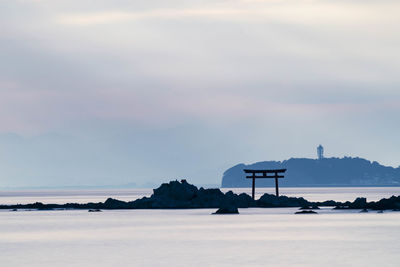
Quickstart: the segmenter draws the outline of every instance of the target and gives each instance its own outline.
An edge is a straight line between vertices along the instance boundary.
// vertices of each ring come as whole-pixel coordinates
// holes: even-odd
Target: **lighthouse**
[[[320,145],[317,147],[317,151],[318,159],[320,160],[324,158],[323,153],[324,153],[324,149],[322,145]]]

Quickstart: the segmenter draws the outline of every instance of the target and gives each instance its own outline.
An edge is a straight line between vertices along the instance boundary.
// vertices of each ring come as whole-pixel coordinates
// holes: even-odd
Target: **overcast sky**
[[[65,0],[0,0],[0,187],[95,185],[158,182],[184,178],[196,184],[219,184],[224,171],[233,165],[268,160],[283,160],[292,157],[316,157],[316,146],[324,145],[327,157],[358,156],[396,167],[400,164],[400,1],[378,0],[149,0],[143,1]]]

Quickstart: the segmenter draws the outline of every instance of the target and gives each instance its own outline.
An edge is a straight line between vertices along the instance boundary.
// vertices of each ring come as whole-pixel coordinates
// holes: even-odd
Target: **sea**
[[[400,212],[390,211],[361,213],[357,210],[340,211],[328,207],[317,210],[318,214],[295,214],[298,208],[259,208],[239,209],[240,215],[212,215],[215,209],[153,210],[105,210],[101,212],[89,212],[85,210],[58,210],[42,211],[32,210],[0,210],[0,266],[262,266],[400,266]],[[39,202],[48,203],[60,203],[75,202],[82,203],[103,201],[110,197],[128,201],[151,195],[152,189],[103,189],[101,190],[36,190],[0,191],[0,204],[10,204]],[[280,188],[281,195],[300,196],[312,201],[334,200],[339,201],[353,200],[357,197],[367,197],[369,202],[394,195],[400,195],[400,187],[379,187],[343,188]],[[274,188],[261,188],[256,190],[256,198],[265,193],[274,193]],[[250,192],[249,188],[223,189],[223,191]]]

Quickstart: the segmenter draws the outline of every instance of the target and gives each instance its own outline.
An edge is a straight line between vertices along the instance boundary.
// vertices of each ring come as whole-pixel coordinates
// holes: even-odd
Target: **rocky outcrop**
[[[230,197],[223,193],[218,189],[207,189],[201,188],[199,189],[195,186],[188,183],[185,180],[180,182],[176,181],[171,181],[171,182],[162,184],[159,188],[153,190],[153,194],[149,198],[145,197],[134,201],[129,204],[136,209],[149,209],[189,208],[217,208]]]
[[[336,205],[335,209],[366,209],[368,208],[368,204],[366,200],[366,198],[357,198],[354,202],[350,202],[348,201],[344,203],[340,203]]]
[[[369,202],[364,198],[358,198],[352,202],[337,202],[332,200],[321,202],[310,202],[303,198],[280,196],[265,194],[257,200],[253,200],[248,194],[236,194],[230,191],[225,194],[218,189],[199,189],[183,180],[182,182],[174,181],[162,184],[159,188],[153,190],[153,194],[149,197],[145,197],[129,202],[108,198],[105,202],[80,204],[76,203],[58,204],[45,204],[38,202],[31,204],[5,205],[0,205],[0,209],[35,209],[39,210],[58,209],[90,209],[94,210],[117,209],[158,209],[213,208],[235,207],[239,208],[260,207],[264,208],[271,207],[301,207],[336,206],[336,209],[365,209],[382,210],[389,209],[393,210],[400,209],[400,196],[393,196],[388,199],[382,199],[376,202]]]
[[[137,209],[146,208],[219,208],[223,205],[232,205],[238,208],[261,207],[294,207],[307,205],[311,204],[308,201],[302,198],[298,198],[282,196],[278,197],[268,194],[264,194],[260,199],[255,201],[248,195],[243,193],[238,195],[230,191],[224,194],[218,189],[198,189],[194,186],[189,184],[185,181],[180,182],[176,181],[173,181],[167,184],[163,184],[157,189],[155,189],[153,195],[149,198],[142,198],[131,203],[132,207]]]
[[[336,209],[363,209],[382,210],[386,210],[393,209],[391,210],[399,209],[400,207],[400,196],[393,196],[391,197],[385,200],[385,198],[380,200],[376,202],[367,202],[366,198],[358,198],[353,202],[338,203],[335,208]]]
[[[260,207],[300,207],[313,204],[301,197],[300,198],[292,197],[281,196],[277,197],[278,196],[268,194],[264,194],[257,202],[257,206]]]
[[[400,208],[400,196],[393,196],[387,199],[382,199],[376,202],[371,202],[366,204],[367,208],[377,210],[385,210],[390,209],[395,210]]]

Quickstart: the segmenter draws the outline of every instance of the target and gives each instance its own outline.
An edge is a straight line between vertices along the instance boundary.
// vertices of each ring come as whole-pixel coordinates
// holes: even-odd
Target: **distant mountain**
[[[343,157],[345,158],[325,158],[319,159],[293,158],[283,161],[270,161],[260,162],[248,165],[243,164],[239,164],[231,168],[224,172],[222,180],[222,187],[251,187],[251,179],[246,179],[243,169],[281,169],[286,168],[285,178],[279,180],[280,186],[304,186],[308,187],[317,186],[400,186],[400,167],[396,168],[381,165],[377,162],[373,162],[360,158]],[[256,179],[256,187],[267,187],[274,186],[274,179]]]

